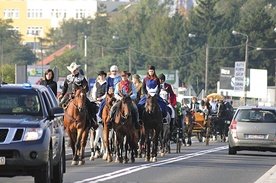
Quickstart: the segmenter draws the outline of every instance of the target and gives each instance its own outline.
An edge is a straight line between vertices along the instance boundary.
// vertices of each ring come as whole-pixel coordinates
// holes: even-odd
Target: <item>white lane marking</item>
[[[111,179],[129,174],[152,167],[154,167],[158,166],[175,162],[194,157],[199,156],[210,153],[227,149],[228,148],[228,144],[227,146],[222,146],[217,148],[211,149],[206,150],[193,153],[176,157],[172,158],[164,159],[166,160],[159,161],[155,163],[150,163],[137,166],[130,167],[113,172],[90,178],[75,182],[76,183],[95,183],[103,181],[106,181]]]
[[[275,183],[276,181],[276,165],[275,165],[269,170],[261,177],[256,181],[253,183],[273,183],[273,182]]]

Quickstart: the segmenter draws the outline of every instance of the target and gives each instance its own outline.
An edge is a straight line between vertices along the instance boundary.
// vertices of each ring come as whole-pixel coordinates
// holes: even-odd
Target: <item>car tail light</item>
[[[236,128],[237,122],[234,118],[231,123],[230,128],[232,130],[236,130]]]
[[[233,119],[229,127],[231,131],[232,135],[233,138],[236,139],[237,139],[237,135],[236,131],[237,127],[236,129],[237,121],[234,119]]]

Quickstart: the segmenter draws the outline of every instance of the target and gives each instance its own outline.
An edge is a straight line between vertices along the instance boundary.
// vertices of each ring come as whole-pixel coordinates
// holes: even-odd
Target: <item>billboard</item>
[[[246,75],[247,73],[246,82],[246,92],[248,98],[266,98],[267,96],[267,70],[257,69],[248,69]],[[245,96],[243,91],[234,90],[235,82],[235,68],[227,67],[221,67],[220,70],[220,79],[218,89],[218,93],[225,95],[237,97],[241,97]]]
[[[233,90],[234,90],[235,82],[235,68],[231,67],[221,67],[220,70],[220,89]],[[247,70],[247,74],[246,81],[247,79],[246,86],[246,91],[250,91],[250,80],[249,82],[250,74],[249,69]]]

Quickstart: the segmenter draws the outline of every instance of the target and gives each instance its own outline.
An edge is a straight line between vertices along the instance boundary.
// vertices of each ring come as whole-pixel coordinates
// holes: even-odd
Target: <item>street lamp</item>
[[[246,99],[247,95],[246,88],[247,78],[246,80],[247,73],[248,57],[248,44],[249,38],[247,34],[245,34],[238,32],[234,30],[232,32],[233,35],[241,35],[246,37],[245,52],[245,57],[244,72],[244,89],[243,87],[244,91],[244,105],[246,105]]]
[[[84,54],[85,60],[84,73],[86,79],[87,77],[87,35],[84,35]]]
[[[205,96],[207,95],[208,85],[208,70],[209,54],[209,48],[208,43],[206,43],[205,48],[206,48],[206,52],[204,53],[206,53],[205,68],[205,90],[204,88],[205,92]],[[188,36],[190,38],[194,38],[197,36],[194,34],[189,33]]]

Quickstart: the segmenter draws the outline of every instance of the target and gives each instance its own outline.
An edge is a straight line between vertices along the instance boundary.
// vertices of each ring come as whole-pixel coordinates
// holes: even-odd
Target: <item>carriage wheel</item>
[[[206,145],[209,145],[210,137],[210,126],[207,126],[206,131]]]
[[[180,131],[178,127],[176,134],[176,153],[180,153],[181,146],[182,142],[182,140],[180,140]]]

